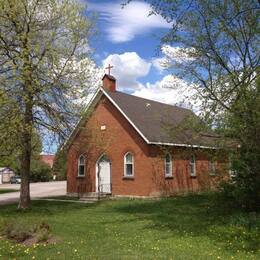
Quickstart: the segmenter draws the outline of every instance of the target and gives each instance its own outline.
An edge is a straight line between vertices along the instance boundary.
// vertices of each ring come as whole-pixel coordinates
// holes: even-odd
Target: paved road
[[[31,197],[32,199],[39,198],[58,196],[66,195],[66,181],[58,181],[54,182],[33,183],[30,184],[30,189]],[[0,194],[0,204],[7,204],[20,201],[19,200],[20,192],[18,191],[19,192],[14,192],[2,194]],[[0,184],[0,189],[15,189],[19,190],[20,186],[19,184],[2,184],[1,186]]]

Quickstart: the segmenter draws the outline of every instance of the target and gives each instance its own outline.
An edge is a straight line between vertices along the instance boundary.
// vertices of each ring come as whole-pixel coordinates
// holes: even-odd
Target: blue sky
[[[98,34],[90,43],[94,53],[93,57],[98,65],[103,65],[104,61],[108,56],[113,54],[122,55],[126,53],[134,53],[146,62],[151,64],[148,72],[141,75],[137,73],[136,80],[144,85],[148,82],[153,83],[161,79],[162,79],[164,73],[159,72],[152,64],[153,60],[157,59],[160,55],[158,51],[158,47],[160,43],[160,37],[167,32],[171,25],[167,23],[159,16],[148,16],[150,9],[149,5],[142,1],[133,1],[123,9],[121,5],[124,1],[119,1],[103,0],[95,1],[87,1],[88,10],[90,14],[97,13],[97,24]],[[120,86],[122,90],[128,90],[128,92],[134,92],[136,89],[129,86]],[[117,74],[117,64],[113,64],[114,66],[112,73]],[[134,55],[130,55],[129,59],[135,58]],[[127,59],[124,59],[125,63],[127,63]]]
[[[98,66],[103,68],[110,63],[114,66],[111,74],[117,78],[117,90],[129,93],[134,95],[151,99],[170,104],[191,107],[185,101],[194,93],[187,88],[188,84],[183,80],[172,74],[162,66],[162,61],[167,60],[167,57],[178,59],[183,59],[182,49],[177,45],[172,46],[164,45],[160,47],[160,38],[168,32],[171,28],[171,24],[167,23],[160,15],[149,15],[151,10],[150,6],[146,1],[134,0],[123,8],[121,4],[127,1],[123,0],[100,0],[96,1],[92,0],[85,0],[87,4],[88,15],[97,14],[97,19],[96,23],[98,34],[90,43],[93,52],[93,56]]]

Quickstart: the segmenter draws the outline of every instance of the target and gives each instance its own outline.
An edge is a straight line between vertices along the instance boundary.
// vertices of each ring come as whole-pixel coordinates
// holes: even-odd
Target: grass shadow
[[[234,250],[255,251],[259,249],[259,232],[260,222],[257,214],[254,215],[243,212],[237,209],[228,208],[223,205],[216,204],[216,194],[204,194],[200,195],[191,195],[183,197],[169,198],[162,199],[158,201],[140,201],[137,203],[132,203],[117,205],[114,209],[121,213],[134,215],[136,219],[143,220],[149,220],[149,224],[144,228],[163,230],[171,232],[165,232],[165,238],[172,236],[185,236],[196,237],[206,236],[215,241],[224,245],[230,250]]]

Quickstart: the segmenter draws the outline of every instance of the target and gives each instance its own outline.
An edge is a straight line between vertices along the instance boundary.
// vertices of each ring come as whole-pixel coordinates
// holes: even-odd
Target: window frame
[[[77,177],[85,177],[86,163],[86,158],[82,153],[78,158],[78,172]],[[82,176],[80,173],[80,166],[84,166],[84,173]],[[80,162],[81,158],[83,158],[83,164]]]
[[[173,162],[172,164],[173,160],[172,157],[170,153],[168,153],[165,155],[164,162],[164,174],[165,178],[170,177],[174,176],[173,175],[173,171],[172,169],[173,165]],[[169,165],[170,173],[168,173],[166,172],[167,166],[168,163]],[[170,160],[171,161],[167,162],[166,157],[169,156]]]
[[[237,175],[237,173],[233,168],[232,156],[230,155],[229,154],[228,161],[228,167],[229,177],[232,179],[236,177]]]
[[[208,167],[209,175],[214,176],[216,175],[216,162],[215,161],[211,159],[211,160],[208,161]]]
[[[127,152],[126,154],[125,152],[124,159],[124,177],[129,178],[133,178],[134,176],[134,156],[131,152]],[[132,165],[132,174],[130,175],[127,174],[127,165]],[[132,161],[131,163],[127,163],[126,160],[127,155],[131,155],[132,157]]]
[[[196,158],[194,154],[190,157],[189,162],[189,169],[190,175],[191,177],[195,177],[197,176],[196,169]],[[193,168],[193,174],[191,170],[191,169],[191,165]],[[192,161],[193,158],[193,163]]]

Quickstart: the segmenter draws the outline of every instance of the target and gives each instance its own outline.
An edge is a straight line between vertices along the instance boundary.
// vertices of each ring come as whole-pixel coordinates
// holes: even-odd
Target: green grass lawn
[[[3,239],[0,240],[0,259],[114,259],[250,259],[260,259],[259,242],[259,230],[260,222],[258,216],[252,213],[243,213],[237,210],[215,206],[214,195],[196,195],[187,197],[169,198],[156,201],[144,200],[128,200],[124,199],[107,201],[93,204],[84,204],[68,202],[33,201],[32,209],[22,213],[16,209],[16,205],[0,206],[0,227],[6,221],[11,219],[26,223],[38,223],[45,220],[50,226],[53,233],[61,241],[54,245],[37,245],[27,248]]]
[[[16,192],[20,190],[15,189],[1,189],[0,187],[0,194],[10,193],[11,192]]]

